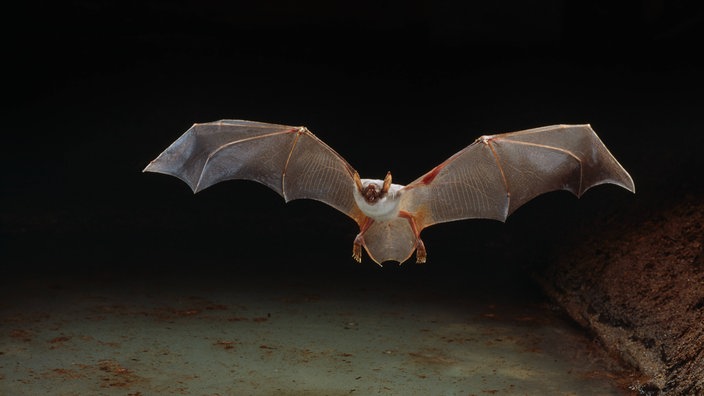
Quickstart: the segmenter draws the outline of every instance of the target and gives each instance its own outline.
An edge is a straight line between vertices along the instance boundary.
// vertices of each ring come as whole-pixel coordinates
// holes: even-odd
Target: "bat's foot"
[[[359,263],[361,263],[362,257],[362,247],[364,244],[364,240],[363,235],[371,225],[373,223],[373,219],[365,216],[364,220],[360,224],[360,232],[356,236],[353,243],[353,252],[352,257]],[[361,181],[359,178],[358,174],[355,174],[355,179],[359,186],[361,186]]]
[[[355,239],[353,245],[353,250],[352,257],[359,263],[361,263],[362,259],[362,251],[363,239],[360,233]]]
[[[426,262],[427,254],[427,252],[423,242],[420,238],[418,238],[416,244],[416,263],[418,264],[422,264]]]
[[[353,253],[352,255],[353,259],[359,263],[361,263],[362,259],[361,246],[355,245],[354,245],[353,249]]]

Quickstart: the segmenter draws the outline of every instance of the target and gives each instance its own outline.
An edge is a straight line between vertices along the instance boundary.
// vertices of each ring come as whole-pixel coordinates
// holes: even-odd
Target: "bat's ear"
[[[392,176],[390,171],[388,171],[386,176],[385,176],[383,185],[381,193],[384,194],[386,194],[389,190],[392,183]]]
[[[360,194],[363,194],[363,190],[364,190],[359,174],[355,171],[353,175],[353,178],[356,185]]]

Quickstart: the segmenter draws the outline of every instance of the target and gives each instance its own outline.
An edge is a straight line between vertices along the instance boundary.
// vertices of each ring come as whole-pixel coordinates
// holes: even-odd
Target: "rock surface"
[[[592,331],[608,350],[640,371],[645,376],[627,385],[639,394],[699,395],[704,393],[704,196],[688,196],[662,210],[655,210],[646,216],[640,216],[632,222],[606,221],[601,225],[602,233],[591,230],[582,243],[567,244],[573,250],[561,252],[558,259],[539,277],[545,289],[567,312],[575,321]]]

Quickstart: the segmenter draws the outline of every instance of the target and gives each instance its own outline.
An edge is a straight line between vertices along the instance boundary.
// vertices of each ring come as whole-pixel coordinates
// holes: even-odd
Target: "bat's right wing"
[[[352,217],[359,223],[362,215],[354,200],[353,192],[356,187],[353,177],[355,171],[340,155],[305,128],[240,120],[223,120],[215,122],[195,124],[146,167],[144,171],[168,174],[179,178],[188,184],[195,193],[221,181],[233,179],[245,179],[260,182],[282,195],[287,202],[294,199],[305,198],[321,201]]]
[[[471,218],[487,218],[503,221],[520,206],[538,195],[554,190],[567,190],[579,197],[589,188],[604,183],[616,184],[632,192],[636,190],[631,177],[610,153],[589,125],[556,125],[503,134],[482,137],[406,187],[402,208],[413,215],[419,229],[438,223]]]

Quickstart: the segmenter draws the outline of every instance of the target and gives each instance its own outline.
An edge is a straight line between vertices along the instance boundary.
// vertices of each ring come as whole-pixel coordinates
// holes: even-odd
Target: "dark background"
[[[597,232],[612,221],[638,223],[655,209],[682,196],[702,192],[702,159],[703,71],[701,59],[704,7],[697,1],[643,1],[449,2],[443,1],[339,2],[115,1],[72,1],[57,3],[29,2],[23,10],[6,9],[4,20],[4,118],[1,165],[0,268],[6,282],[21,274],[56,276],[164,276],[173,273],[196,277],[212,274],[305,274],[335,277],[356,274],[453,278],[472,284],[522,278],[548,260],[556,247],[575,242],[574,235]],[[636,181],[636,196],[612,185],[596,187],[579,200],[562,191],[541,196],[516,212],[506,224],[480,220],[441,224],[423,231],[429,254],[429,264],[376,267],[366,255],[361,266],[350,258],[356,224],[337,211],[313,201],[284,202],[277,194],[254,182],[224,182],[194,196],[183,182],[164,175],[140,173],[144,166],[194,123],[228,118],[306,126],[345,157],[366,178],[382,178],[389,169],[398,183],[407,184],[483,134],[506,132],[559,123],[589,123]]]

